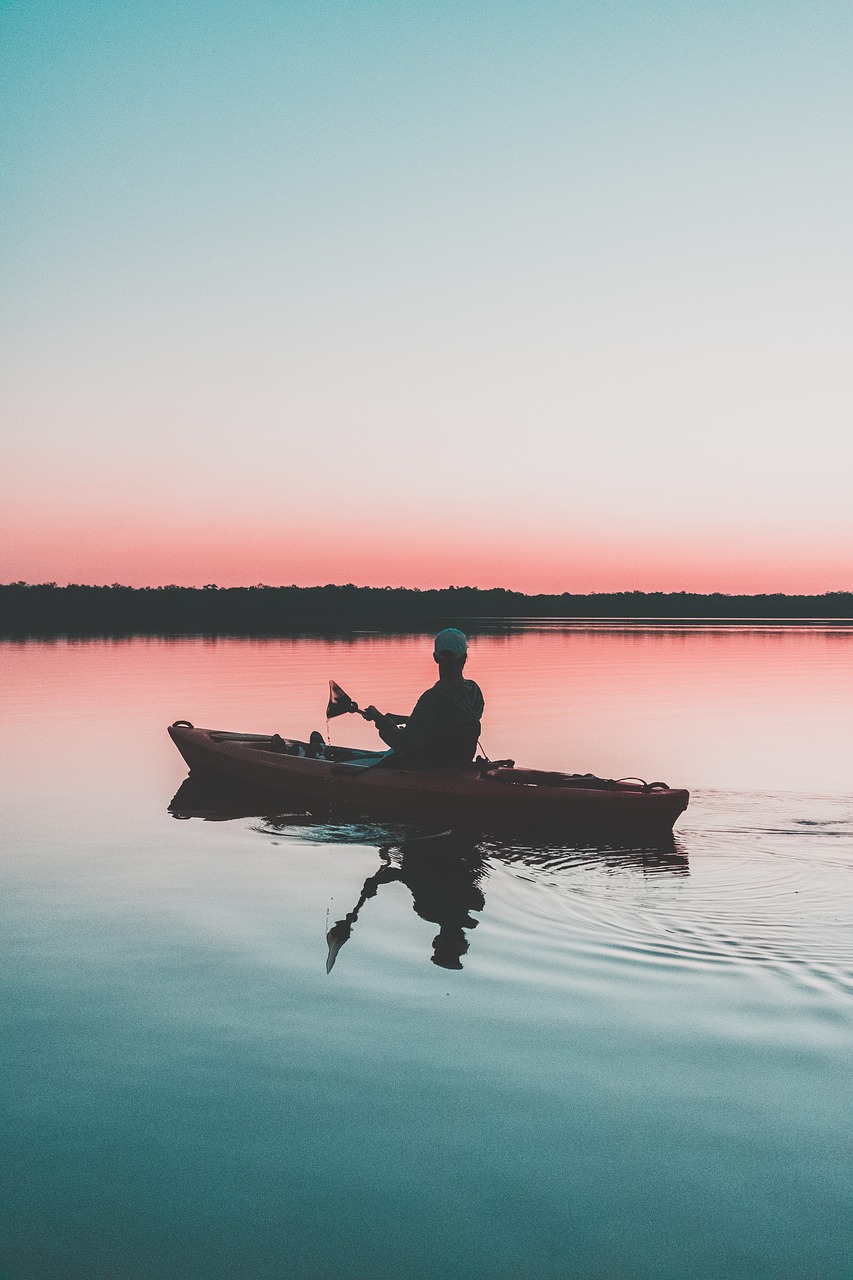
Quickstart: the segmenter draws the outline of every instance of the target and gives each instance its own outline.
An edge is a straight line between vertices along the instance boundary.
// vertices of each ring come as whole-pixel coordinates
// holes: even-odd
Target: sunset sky
[[[853,254],[853,10],[846,0],[711,2],[707,0],[430,0],[242,0],[4,2],[0,7],[1,314],[0,581],[235,583],[477,584],[530,590],[853,590]]]

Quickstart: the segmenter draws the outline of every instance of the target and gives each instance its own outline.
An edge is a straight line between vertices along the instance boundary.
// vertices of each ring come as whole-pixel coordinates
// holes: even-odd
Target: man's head
[[[465,664],[467,656],[467,640],[465,635],[456,628],[447,628],[436,634],[434,646],[434,660],[443,668],[455,668],[461,671]]]

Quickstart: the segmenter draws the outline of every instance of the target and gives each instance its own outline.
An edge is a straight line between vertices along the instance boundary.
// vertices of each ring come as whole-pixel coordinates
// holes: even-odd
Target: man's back
[[[472,762],[480,734],[484,702],[481,691],[476,682],[460,677],[453,680],[439,680],[421,695],[406,725],[398,726],[384,719],[377,726],[383,740],[392,748],[401,766],[416,768],[461,768]]]

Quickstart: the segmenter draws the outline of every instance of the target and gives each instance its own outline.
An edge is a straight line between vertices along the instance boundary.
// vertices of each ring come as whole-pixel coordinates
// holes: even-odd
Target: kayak
[[[405,769],[382,752],[369,752],[267,735],[197,728],[185,720],[169,725],[169,734],[190,769],[251,785],[302,804],[313,813],[344,809],[363,815],[476,823],[490,829],[518,824],[559,826],[560,830],[654,834],[667,834],[689,803],[689,791],[634,779],[603,779],[592,776],[518,768],[513,763],[479,760],[464,770],[445,771]]]

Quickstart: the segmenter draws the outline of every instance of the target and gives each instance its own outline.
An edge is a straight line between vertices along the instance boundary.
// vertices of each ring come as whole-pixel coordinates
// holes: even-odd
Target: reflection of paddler
[[[462,969],[461,957],[467,952],[469,944],[464,930],[475,928],[478,922],[469,913],[482,911],[486,900],[478,884],[484,872],[484,863],[473,841],[449,831],[439,836],[410,840],[402,845],[399,865],[392,864],[387,850],[380,851],[384,864],[375,874],[367,878],[355,908],[329,930],[327,937],[328,946],[327,973],[333,967],[338,951],[348,939],[361,909],[369,899],[377,895],[380,885],[397,881],[406,885],[412,893],[414,911],[422,918],[439,926],[439,932],[433,940],[432,963],[447,969]]]

